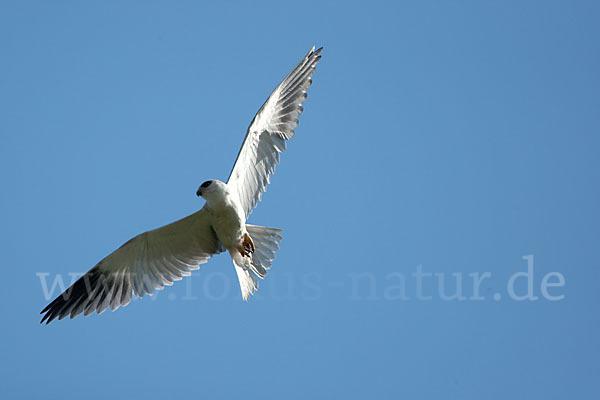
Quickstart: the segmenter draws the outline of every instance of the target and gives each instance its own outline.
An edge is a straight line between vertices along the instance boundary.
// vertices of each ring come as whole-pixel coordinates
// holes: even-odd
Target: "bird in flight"
[[[108,308],[113,311],[130,303],[133,294],[142,297],[189,275],[213,255],[226,251],[230,254],[238,277],[243,300],[247,300],[258,289],[258,278],[264,278],[271,265],[282,238],[280,229],[247,224],[246,220],[266,189],[286,144],[294,135],[311,80],[322,49],[313,48],[276,88],[252,120],[227,182],[208,180],[201,184],[196,194],[207,201],[202,209],[182,219],[160,228],[143,233],[131,239],[102,260],[42,310],[42,323],[64,318],[69,315],[71,319],[82,313],[86,316],[96,311],[99,315]]]

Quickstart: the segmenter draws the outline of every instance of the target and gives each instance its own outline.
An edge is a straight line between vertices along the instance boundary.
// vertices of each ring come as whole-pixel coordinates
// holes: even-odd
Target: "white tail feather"
[[[231,255],[240,284],[243,299],[248,300],[249,296],[255,292],[258,288],[258,281],[257,277],[263,279],[270,268],[272,262],[279,247],[279,243],[282,238],[281,236],[282,230],[273,228],[251,225],[246,225],[246,228],[255,245],[255,250],[251,258],[243,257],[237,252]]]

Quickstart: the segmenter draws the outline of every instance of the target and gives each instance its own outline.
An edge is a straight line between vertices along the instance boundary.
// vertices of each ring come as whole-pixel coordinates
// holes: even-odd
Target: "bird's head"
[[[208,200],[216,196],[221,197],[226,191],[226,184],[218,180],[208,180],[201,184],[196,193],[198,197],[202,197],[207,200]]]

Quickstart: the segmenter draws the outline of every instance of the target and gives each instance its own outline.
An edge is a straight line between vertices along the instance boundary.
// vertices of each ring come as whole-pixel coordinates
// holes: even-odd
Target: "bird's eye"
[[[201,186],[201,188],[206,188],[213,182],[211,181],[208,181],[204,182]]]

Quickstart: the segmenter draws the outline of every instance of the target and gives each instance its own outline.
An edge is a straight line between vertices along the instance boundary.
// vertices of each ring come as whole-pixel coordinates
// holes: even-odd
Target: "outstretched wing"
[[[126,306],[131,300],[133,292],[138,298],[164,288],[164,285],[172,285],[173,281],[181,280],[183,276],[189,276],[192,270],[198,269],[200,264],[205,263],[214,254],[224,251],[209,222],[206,212],[202,209],[192,215],[160,228],[140,234],[127,242],[100,262],[42,310],[43,317],[41,321],[48,323],[57,318],[62,319],[69,315],[73,318],[82,313],[86,316],[96,311],[99,315],[109,307],[113,311],[122,306]]]
[[[315,50],[314,46],[300,63],[296,66],[270,96],[255,116],[247,131],[246,136],[227,183],[237,195],[247,217],[260,199],[270,180],[270,176],[279,162],[279,153],[286,150],[286,141],[294,137],[294,130],[298,124],[298,118],[303,110],[302,105],[307,96],[306,91],[312,82],[311,77],[315,70],[316,63],[322,58],[319,54],[322,48]]]

